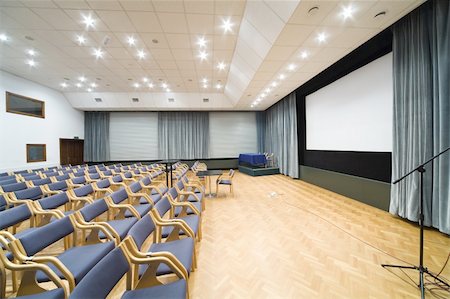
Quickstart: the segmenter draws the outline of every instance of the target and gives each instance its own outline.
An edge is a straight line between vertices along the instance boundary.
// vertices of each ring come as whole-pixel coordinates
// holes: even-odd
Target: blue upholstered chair
[[[109,180],[109,179],[106,178],[99,181],[94,182],[92,185],[92,186],[94,190],[94,199],[97,199],[102,198],[114,192],[112,188],[111,189],[111,184]]]
[[[137,258],[128,254],[124,245],[121,245],[112,251],[94,267],[76,287],[69,297],[71,299],[102,298],[107,298],[110,292],[123,277],[127,274],[127,279],[130,283],[127,284],[127,290],[121,297],[122,299],[143,298],[160,298],[183,299],[187,299],[188,290],[187,281],[188,277],[186,272],[175,257],[167,253],[156,253],[141,258]],[[130,264],[134,265],[145,264],[155,267],[161,264],[167,264],[180,279],[167,284],[163,284],[156,280],[154,274],[149,271],[149,273],[140,278],[132,276]],[[98,281],[102,281],[101,285]]]
[[[230,189],[230,193],[233,194],[233,179],[235,172],[233,169],[229,169],[231,170],[226,174],[223,174],[217,178],[216,183],[216,192],[217,194],[218,190],[219,185],[228,185]]]
[[[126,192],[127,191],[129,199],[130,199],[130,203],[134,205],[137,204],[149,204],[153,205],[157,203],[161,198],[161,195],[157,193],[158,194],[149,194],[145,192],[139,181],[131,184],[125,187]]]
[[[34,175],[21,176],[22,180],[26,182],[26,181],[37,180],[41,179],[44,177],[39,174],[32,174]]]
[[[80,177],[84,177],[85,175],[85,173],[83,169],[78,169],[80,170],[75,170],[71,173],[69,174],[71,178]]]
[[[129,217],[135,217],[139,219],[146,214],[151,210],[152,206],[151,204],[138,204],[134,205],[130,204],[128,194],[125,187],[114,192],[105,198],[108,205],[113,209],[117,210],[118,212],[114,217],[114,219],[123,219]]]
[[[0,185],[0,194],[13,192],[27,189],[28,187],[27,183],[23,182],[16,182],[18,183],[14,183],[5,185]]]
[[[71,209],[79,209],[85,205],[94,202],[94,190],[92,184],[88,184],[78,188],[70,189],[66,192],[71,202]]]
[[[55,182],[65,181],[71,179],[69,172],[64,174],[52,177],[52,181]]]
[[[114,175],[111,170],[103,170],[105,171],[100,171],[99,173],[101,178],[104,179],[111,177],[115,176]]]
[[[183,180],[179,180],[174,186],[178,194],[178,201],[200,202],[202,207],[202,210],[205,210],[205,206],[204,195],[203,193],[197,193],[185,187]]]
[[[79,177],[74,177],[66,181],[68,185],[70,190],[71,189],[81,187],[87,184],[86,177],[85,179],[84,175]]]
[[[115,176],[108,178],[110,182],[111,186],[110,188],[114,191],[116,191],[122,188],[126,187],[126,183],[123,180],[122,176],[118,175],[115,175]]]
[[[190,191],[196,193],[201,193],[203,198],[205,192],[205,188],[200,181],[192,178],[188,178],[188,176],[186,175],[181,178],[181,180],[184,184],[184,188],[186,191]]]
[[[72,247],[55,256],[44,255],[40,252],[45,248],[59,241],[64,238],[72,235],[78,230],[92,229],[93,225],[87,228],[81,225],[78,225],[74,219],[73,215],[68,215],[70,216],[59,219],[17,238],[10,243],[11,250],[16,260],[22,264],[26,264],[30,262],[46,264],[62,279],[67,281],[71,291],[93,267],[114,248],[116,244],[114,239],[107,230],[103,231],[110,241],[88,245]],[[42,271],[35,273],[35,277],[25,277],[21,279],[35,280],[39,283],[49,281],[49,279]],[[100,225],[99,229],[104,229]]]
[[[34,187],[46,185],[52,183],[51,179],[49,178],[40,178],[42,179],[30,180],[29,179],[28,183],[30,187]]]
[[[155,184],[149,176],[145,177],[139,181],[139,183],[145,192],[152,195],[158,194],[162,196],[167,193],[168,189],[168,187],[163,183]]]
[[[88,183],[91,183],[101,180],[102,178],[99,173],[95,172],[97,173],[87,173],[85,176]]]
[[[168,198],[173,208],[171,211],[172,212],[170,216],[173,217],[182,217],[188,215],[196,214],[197,215],[201,215],[202,210],[202,203],[197,201],[192,202],[180,200],[180,197],[178,192],[176,188],[172,187],[167,193]]]
[[[135,182],[136,180],[133,176],[132,172],[130,171],[126,171],[128,172],[122,172],[119,174],[122,178],[123,182],[128,185]]]
[[[27,201],[32,201],[40,199],[46,196],[45,192],[43,191],[41,186],[37,186],[39,187],[33,187],[8,193],[9,202],[14,205],[19,205],[24,203]]]
[[[4,180],[0,180],[0,187],[4,186],[5,185],[13,184],[18,182],[18,181],[14,175],[12,178],[9,178]]]
[[[45,193],[50,195],[62,193],[67,191],[69,188],[67,181],[56,181],[58,182],[54,182],[47,185],[42,186],[43,189]]]
[[[62,218],[75,212],[70,209],[70,200],[66,192],[57,194],[43,198],[33,202],[33,212],[36,216],[38,226],[42,226],[47,224],[54,220]]]
[[[0,194],[0,212],[12,207],[14,206],[9,204],[9,203],[3,194]]]

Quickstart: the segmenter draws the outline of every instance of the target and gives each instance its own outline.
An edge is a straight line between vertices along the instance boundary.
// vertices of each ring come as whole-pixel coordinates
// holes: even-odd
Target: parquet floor
[[[230,195],[226,186],[221,187],[218,198],[208,199],[203,221],[203,240],[197,245],[198,259],[198,269],[190,275],[190,298],[271,298],[420,298],[420,292],[405,275],[397,270],[389,271],[380,267],[381,263],[395,264],[418,263],[418,229],[416,225],[392,216],[388,213],[307,183],[280,175],[252,177],[236,172],[234,196]],[[439,272],[450,251],[450,237],[433,230],[425,230],[425,264],[432,272]],[[450,298],[450,293],[436,290],[427,293],[427,298]],[[123,281],[109,297],[119,299],[124,289]],[[440,276],[450,279],[450,262]],[[418,279],[417,272],[407,271],[416,283]]]

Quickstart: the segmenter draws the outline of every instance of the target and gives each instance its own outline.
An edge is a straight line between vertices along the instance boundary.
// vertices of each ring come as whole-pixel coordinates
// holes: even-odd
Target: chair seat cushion
[[[137,205],[133,206],[138,212],[141,217],[145,215],[151,210],[152,206],[153,205],[147,204],[140,204],[142,205]],[[127,210],[124,215],[128,218],[129,217],[134,217],[134,215],[128,210]]]
[[[168,189],[167,187],[162,187],[164,188],[159,189],[163,195],[166,193],[167,193]],[[157,191],[153,189],[152,191],[152,195],[157,194],[159,194]]]
[[[27,299],[59,299],[64,298],[64,293],[63,289],[59,288],[52,290],[30,295],[16,297],[14,298]]]
[[[189,273],[191,268],[193,255],[194,245],[195,241],[191,238],[183,238],[183,239],[162,243],[153,243],[148,251],[151,252],[160,252],[167,251],[175,255]],[[163,275],[173,273],[169,266],[165,264],[160,264],[157,270],[156,275]],[[149,265],[143,264],[139,266],[139,276],[143,276]]]
[[[114,248],[114,242],[107,242],[105,243],[101,243],[70,248],[57,257],[68,269],[74,276],[76,283],[79,283],[84,276],[109,252]],[[36,276],[38,282],[44,282],[49,281],[48,277],[42,271],[38,271]],[[64,278],[64,277],[60,271],[56,269],[56,267],[51,264],[47,264],[59,277]]]
[[[158,193],[154,194],[151,194],[150,196],[154,203],[155,204],[162,198],[160,194]],[[140,204],[148,204],[148,201],[143,197],[141,197],[140,202]]]
[[[232,181],[230,180],[218,180],[217,183],[219,184],[228,185],[232,185]]]
[[[165,299],[169,298],[174,299],[185,299],[187,290],[186,285],[186,280],[177,280],[177,281],[164,285],[153,286],[153,287],[134,290],[126,291],[122,297],[122,299],[138,299],[144,298],[161,299]]]
[[[181,219],[185,221],[190,228],[194,231],[195,235],[197,235],[199,224],[200,217],[196,215],[189,215],[182,218],[178,218],[176,219]],[[173,227],[171,226],[164,226],[162,229],[162,237],[165,238],[169,236],[173,229]],[[184,235],[185,234],[183,230],[180,230],[180,235]]]
[[[117,232],[120,237],[122,241],[126,236],[131,227],[137,222],[137,218],[133,217],[130,217],[125,219],[120,220],[116,220],[108,221],[107,223],[112,226],[113,229]],[[99,231],[99,237],[100,239],[104,239],[107,237],[106,236],[103,231]]]
[[[36,227],[31,227],[33,228],[28,228],[21,231],[15,234],[14,237],[18,239],[22,237],[36,229]],[[8,260],[12,261],[14,257],[12,253],[10,251],[6,251],[6,253],[5,255]],[[3,249],[4,249],[3,246],[0,245],[2,248]]]
[[[202,210],[202,206],[201,202],[192,202],[192,203],[197,209],[200,213]],[[183,207],[179,206],[175,208],[175,217],[178,217]],[[188,215],[195,214],[193,210],[190,207],[189,209],[188,207],[187,212]]]
[[[203,197],[204,196],[200,193],[195,193],[195,196],[191,195],[188,196],[187,201],[192,202],[198,202],[197,198],[200,200],[198,201],[202,201]]]

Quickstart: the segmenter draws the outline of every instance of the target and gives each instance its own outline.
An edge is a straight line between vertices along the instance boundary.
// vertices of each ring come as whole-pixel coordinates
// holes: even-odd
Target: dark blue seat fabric
[[[35,187],[26,189],[23,190],[15,191],[14,194],[18,200],[36,200],[42,198],[44,195],[40,187]]]
[[[186,285],[186,280],[177,280],[177,281],[164,285],[155,286],[150,288],[146,288],[134,290],[126,291],[122,297],[122,299],[140,299],[144,298],[159,299],[168,299],[166,298],[175,299],[185,299],[187,290]]]
[[[178,216],[181,212],[183,208],[184,207],[178,206],[176,207],[175,208],[174,213],[175,217],[179,217]],[[202,210],[202,206],[201,202],[191,202],[197,209],[200,213]],[[193,210],[191,208],[187,208],[187,213],[188,215],[195,214]]]
[[[61,175],[57,172],[52,172],[48,173],[44,173],[44,174],[47,178],[56,177],[60,176]]]
[[[125,189],[123,188],[122,188],[117,191],[110,194],[110,197],[115,204],[119,204],[120,203],[128,198],[128,195]]]
[[[73,174],[75,177],[84,177],[85,175],[84,171],[80,170],[81,171],[74,171]]]
[[[161,198],[162,198],[160,194],[158,193],[154,194],[151,194],[150,197],[152,200],[155,205]],[[146,198],[142,197],[141,196],[140,203],[141,204],[148,204],[148,200]]]
[[[185,238],[183,239],[161,243],[153,243],[150,247],[148,251],[151,252],[158,252],[167,251],[175,255],[178,260],[182,263],[189,274],[192,264],[194,245],[195,241],[191,238]],[[169,266],[165,264],[160,264],[157,270],[156,275],[163,275],[173,273]],[[148,265],[139,265],[139,276],[143,275],[148,268]]]
[[[64,297],[64,293],[63,289],[58,288],[56,289],[55,289],[36,294],[23,296],[16,297],[14,298],[27,299],[63,299]]]
[[[59,194],[53,195],[49,197],[43,198],[37,201],[44,210],[48,210],[55,209],[69,202],[69,199],[66,193],[61,193]]]
[[[20,174],[24,175],[29,174],[28,170],[22,170],[20,171],[14,171],[14,174]]]
[[[13,192],[21,190],[24,190],[28,188],[28,186],[23,182],[18,182],[20,183],[16,183],[2,186],[3,191],[6,192]]]
[[[188,225],[194,232],[196,236],[198,231],[199,225],[199,220],[200,220],[199,216],[195,215],[189,215],[181,218],[177,218],[177,219],[181,219],[186,222],[187,226]],[[164,238],[168,237],[174,228],[169,226],[165,226],[162,230],[161,236]],[[180,230],[180,235],[184,235],[185,234],[183,230]]]
[[[122,241],[125,237],[126,237],[128,232],[133,225],[138,221],[135,217],[129,217],[129,218],[118,220],[113,220],[106,222],[116,231]],[[105,239],[106,237],[102,230],[99,233],[99,238],[101,239]]]
[[[63,180],[64,181],[59,181],[54,183],[48,184],[48,188],[52,191],[67,191],[68,187],[67,182]]]
[[[109,188],[111,185],[109,180],[108,179],[104,179],[96,182],[96,186],[99,188]]]
[[[231,180],[223,179],[224,180],[220,179],[216,181],[218,182],[216,183],[226,185],[231,185],[232,183],[232,181]]]
[[[137,210],[138,214],[142,217],[148,213],[151,210],[152,206],[151,204],[142,204],[138,205],[134,205],[133,207]],[[127,210],[124,214],[125,217],[134,217],[134,215],[130,212],[132,211]]]
[[[201,202],[203,198],[203,195],[200,193],[195,193],[195,196],[191,195],[188,196],[187,201],[191,202]],[[197,200],[197,198],[200,200],[200,201]]]
[[[0,230],[2,230],[24,221],[30,218],[32,214],[30,210],[27,205],[19,205],[19,206],[0,212]]]
[[[96,173],[89,173],[89,175],[88,175],[90,180],[99,180],[101,179],[100,174]]]
[[[103,199],[95,201],[91,204],[87,205],[80,209],[80,212],[83,217],[85,221],[89,222],[107,211],[108,211],[108,206],[104,199]]]
[[[2,211],[6,209],[8,207],[8,208],[13,206],[9,205],[9,207],[8,204],[4,196],[2,195],[0,195],[0,211]]]
[[[77,188],[73,189],[74,192],[77,197],[83,197],[88,196],[94,192],[93,188],[91,184]]]
[[[112,177],[112,181],[116,183],[118,183],[123,182],[123,178],[119,175],[116,175]]]
[[[63,181],[70,179],[70,175],[68,174],[62,174],[64,175],[55,176],[55,178],[58,182]]]
[[[114,287],[130,269],[130,266],[121,248],[116,248],[110,252],[88,272],[84,278],[74,289],[69,298],[72,299],[95,299],[106,298]]]
[[[46,178],[42,179],[32,180],[30,181],[32,182],[34,186],[38,186],[45,185],[53,183],[52,182],[50,178]]]
[[[73,184],[86,184],[87,182],[84,176],[83,174],[83,176],[72,178],[71,181]]]
[[[31,175],[29,176],[23,176],[24,180],[27,181],[38,180],[43,178],[39,175]]]
[[[0,181],[0,187],[4,187],[3,186],[17,183],[17,179],[15,177],[10,179]]]
[[[86,274],[104,257],[111,251],[114,249],[114,242],[107,242],[101,243],[70,248],[57,257],[68,269],[74,276],[76,283],[79,283]],[[44,273],[39,271],[36,277],[38,282],[42,282],[49,281],[47,277]],[[49,264],[47,265],[59,276],[63,278],[62,274],[53,265]]]
[[[140,250],[145,241],[149,236],[155,229],[155,225],[150,215],[147,215],[143,217],[129,230],[128,235],[131,236],[134,241]]]

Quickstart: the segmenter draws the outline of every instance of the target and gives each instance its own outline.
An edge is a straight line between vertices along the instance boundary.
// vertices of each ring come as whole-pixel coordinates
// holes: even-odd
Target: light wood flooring
[[[419,231],[417,225],[397,218],[388,213],[307,183],[280,175],[252,177],[237,172],[234,181],[234,197],[225,186],[220,187],[218,198],[208,199],[203,221],[203,240],[197,245],[198,259],[198,269],[190,275],[190,298],[359,298],[420,298],[420,292],[405,275],[397,270],[389,271],[380,267],[381,263],[396,264],[418,264]],[[450,251],[450,237],[433,230],[425,230],[425,265],[433,272],[439,272]],[[450,298],[450,293],[436,290],[427,294],[427,298]],[[111,293],[111,298],[119,298],[124,289],[123,283]],[[450,279],[450,262],[440,276]],[[406,272],[417,282],[418,274],[413,271]]]

